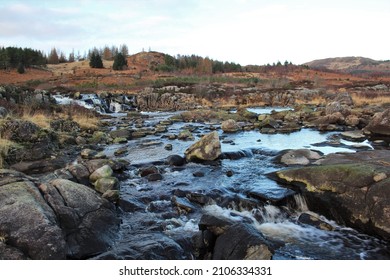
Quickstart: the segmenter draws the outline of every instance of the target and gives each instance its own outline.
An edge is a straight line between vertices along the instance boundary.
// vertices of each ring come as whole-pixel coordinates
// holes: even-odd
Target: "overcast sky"
[[[316,59],[345,56],[362,56],[380,60],[390,59],[390,0],[384,0],[268,0],[81,0],[26,0],[22,1],[0,0],[0,46],[30,47],[48,52],[54,46],[67,54],[73,49],[82,53],[89,48],[128,44],[130,54],[150,49],[174,55],[179,54],[186,55],[195,54],[213,59],[236,62],[242,65],[271,63],[286,60],[299,64]]]

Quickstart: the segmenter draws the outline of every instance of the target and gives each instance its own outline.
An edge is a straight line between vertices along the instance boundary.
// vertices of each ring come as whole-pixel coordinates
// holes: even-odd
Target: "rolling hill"
[[[338,71],[353,74],[358,74],[383,73],[390,74],[390,60],[382,61],[374,60],[369,58],[361,57],[339,57],[335,58],[330,58],[315,60],[304,64],[314,69],[325,69],[334,71]]]

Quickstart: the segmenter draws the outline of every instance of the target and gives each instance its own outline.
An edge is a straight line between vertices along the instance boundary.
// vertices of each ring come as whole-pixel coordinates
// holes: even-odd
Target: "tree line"
[[[35,50],[28,48],[6,47],[0,47],[0,69],[6,70],[12,68],[17,68],[19,72],[24,72],[25,67],[37,66],[41,66],[46,64],[46,57],[42,51]]]
[[[224,62],[216,60],[209,59],[208,57],[204,58],[200,56],[194,55],[177,55],[176,57],[166,54],[165,53],[164,60],[164,64],[157,65],[153,70],[157,71],[170,72],[188,70],[199,73],[205,74],[218,73],[239,72],[243,71],[241,65],[231,62]]]

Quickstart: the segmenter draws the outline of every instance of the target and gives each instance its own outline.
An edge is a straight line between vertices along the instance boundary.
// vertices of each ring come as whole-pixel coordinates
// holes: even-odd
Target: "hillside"
[[[335,71],[339,71],[352,74],[379,73],[383,73],[390,74],[390,61],[379,61],[368,58],[362,57],[338,57],[336,58],[329,58],[316,60],[306,63],[310,68],[319,69],[325,69]]]

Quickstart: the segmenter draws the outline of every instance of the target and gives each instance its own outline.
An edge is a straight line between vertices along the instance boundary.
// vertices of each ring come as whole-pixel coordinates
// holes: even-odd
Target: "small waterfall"
[[[111,111],[116,113],[121,111],[122,109],[122,105],[120,103],[113,101],[110,104],[110,109]]]
[[[293,197],[295,201],[296,205],[296,210],[299,212],[305,212],[309,211],[306,200],[301,194],[295,194]]]
[[[286,219],[285,214],[280,208],[273,205],[266,205],[261,209],[256,209],[252,211],[252,215],[256,218],[256,220],[262,223],[277,223],[281,222]]]

